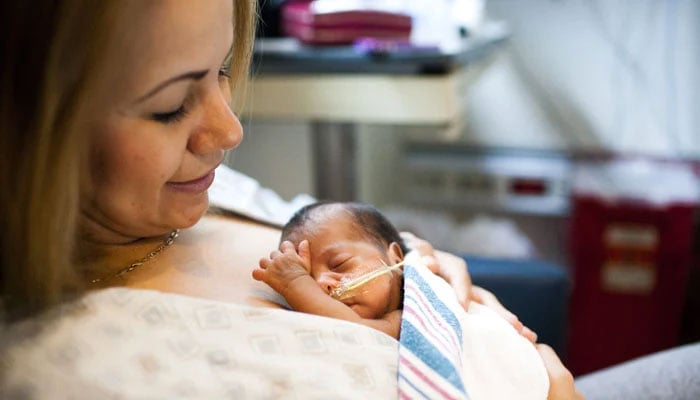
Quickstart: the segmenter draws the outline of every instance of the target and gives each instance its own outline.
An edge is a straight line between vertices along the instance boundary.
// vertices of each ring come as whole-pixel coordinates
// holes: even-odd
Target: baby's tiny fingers
[[[278,250],[275,250],[271,252],[269,256],[270,259],[274,259],[279,257],[283,254]]]
[[[265,269],[272,265],[272,260],[268,258],[261,258],[259,262],[259,264],[260,268]]]
[[[310,256],[310,248],[309,241],[307,240],[302,240],[299,244],[297,250],[298,255],[304,259],[308,259]]]
[[[262,269],[254,269],[252,272],[252,276],[254,280],[260,281],[264,281],[264,280],[266,276],[266,271]]]
[[[283,241],[280,245],[280,246],[279,250],[283,253],[293,252],[296,253],[295,245],[290,241]]]

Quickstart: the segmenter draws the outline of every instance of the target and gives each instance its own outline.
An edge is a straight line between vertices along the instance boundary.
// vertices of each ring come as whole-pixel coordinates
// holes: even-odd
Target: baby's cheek
[[[377,297],[377,296],[365,294],[364,296],[361,296],[355,299],[358,302],[351,307],[355,312],[363,318],[371,319],[375,319],[380,318],[385,314],[384,311],[385,308],[382,299]]]

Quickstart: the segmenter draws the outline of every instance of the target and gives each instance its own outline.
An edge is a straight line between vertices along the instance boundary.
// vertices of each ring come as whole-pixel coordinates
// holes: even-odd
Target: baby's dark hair
[[[296,212],[282,229],[281,241],[288,240],[293,234],[304,230],[307,223],[314,220],[314,217],[326,207],[338,207],[343,211],[347,212],[354,220],[359,230],[368,238],[373,240],[380,246],[384,247],[393,242],[398,243],[404,255],[409,251],[398,231],[391,223],[381,212],[371,205],[363,202],[316,202],[302,208]]]

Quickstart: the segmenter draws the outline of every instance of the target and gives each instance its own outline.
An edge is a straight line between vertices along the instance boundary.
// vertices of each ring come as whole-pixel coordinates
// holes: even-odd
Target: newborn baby
[[[300,209],[283,228],[280,249],[271,253],[269,258],[260,259],[259,268],[253,271],[254,279],[265,282],[284,297],[293,310],[345,320],[368,326],[398,338],[400,333],[403,296],[403,276],[401,268],[394,268],[345,295],[339,296],[337,290],[349,282],[372,271],[401,263],[407,251],[399,234],[390,222],[374,207],[361,203],[316,203]],[[549,383],[543,363],[533,345],[521,336],[502,318],[486,307],[472,302],[468,312],[464,312],[448,284],[420,266],[420,257],[414,252],[409,254],[411,265],[417,267],[425,280],[433,280],[435,285],[445,285],[438,293],[447,302],[453,302],[464,334],[460,349],[460,375],[470,399],[546,399]]]
[[[397,269],[371,280],[349,296],[339,300],[330,296],[342,283],[372,271],[401,262],[406,249],[399,234],[392,224],[374,207],[361,203],[316,203],[300,209],[282,229],[280,250],[272,252],[269,258],[262,259],[259,264],[260,268],[253,271],[254,279],[265,282],[284,297],[293,310],[351,321],[371,327],[398,338],[401,321],[402,285],[401,270]]]

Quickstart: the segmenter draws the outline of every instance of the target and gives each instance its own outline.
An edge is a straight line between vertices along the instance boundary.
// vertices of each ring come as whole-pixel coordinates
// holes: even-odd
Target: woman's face
[[[122,2],[122,12],[107,48],[107,67],[99,76],[85,117],[86,129],[90,129],[92,142],[89,156],[91,177],[88,187],[83,190],[82,226],[87,235],[96,240],[125,240],[162,234],[172,229],[188,227],[196,223],[206,210],[208,202],[207,189],[213,180],[215,167],[222,161],[225,150],[235,147],[241,142],[243,135],[240,123],[229,107],[231,98],[225,66],[233,40],[232,0],[182,1],[150,1],[132,0]]]

